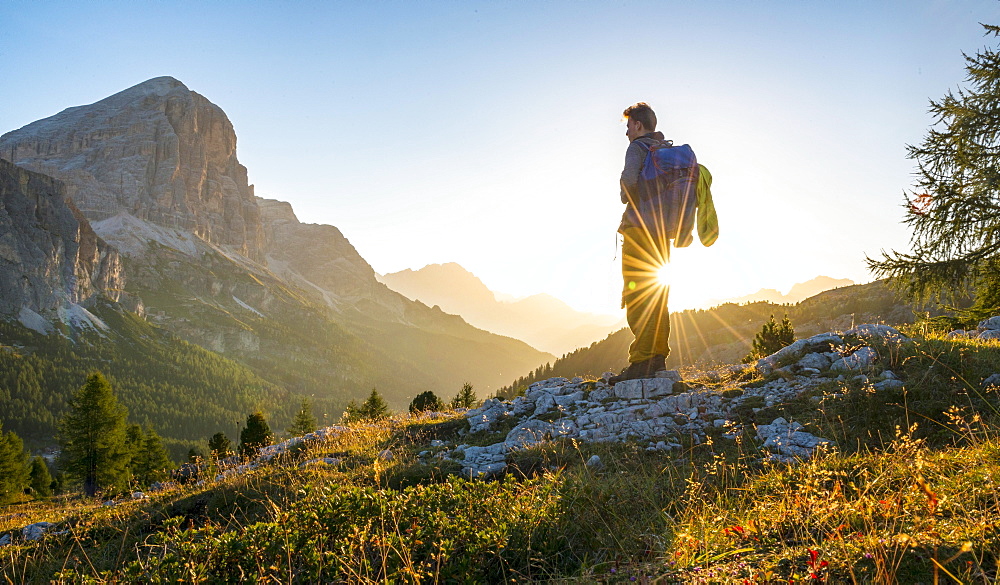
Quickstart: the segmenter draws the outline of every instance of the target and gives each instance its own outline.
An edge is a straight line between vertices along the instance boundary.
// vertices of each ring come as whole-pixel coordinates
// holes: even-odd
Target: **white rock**
[[[639,379],[633,379],[619,382],[615,385],[613,391],[615,396],[621,399],[641,399],[643,396],[643,380]]]
[[[132,492],[131,496],[133,500],[144,499],[148,499],[148,496],[144,493],[140,491]]]
[[[573,393],[555,397],[555,401],[557,405],[564,407],[568,407],[572,405],[576,402],[583,399],[584,391],[578,390]]]
[[[983,330],[1000,330],[1000,316],[994,316],[980,322],[978,325],[978,329]]]
[[[550,394],[540,394],[535,401],[534,415],[537,416],[541,415],[556,407],[556,398]]]
[[[609,398],[613,395],[610,389],[606,387],[599,387],[590,392],[588,397],[590,401],[595,402],[601,402]]]
[[[645,379],[637,379],[620,382],[614,386],[614,394],[619,398],[625,400],[634,400],[649,399],[672,394],[675,381],[670,378],[649,378]]]
[[[2,536],[0,536],[0,546],[5,546],[10,545],[11,541],[11,537],[10,534],[5,534]]]
[[[808,368],[820,371],[830,368],[831,360],[824,355],[820,353],[813,352],[806,355],[796,363],[802,369]]]
[[[877,357],[875,351],[870,347],[865,346],[860,348],[853,353],[835,362],[831,365],[830,370],[836,372],[843,372],[867,368],[873,365]]]
[[[505,443],[512,446],[526,447],[544,441],[552,430],[552,424],[547,422],[536,419],[532,419],[524,422],[510,431],[506,438]]]
[[[891,326],[879,324],[862,324],[844,333],[845,336],[852,335],[868,340],[878,337],[888,341],[905,341],[907,337]]]
[[[535,411],[536,405],[534,402],[528,400],[524,396],[516,397],[512,403],[511,410],[514,416],[521,417]]]
[[[983,340],[987,340],[1000,339],[1000,329],[987,329],[978,334],[977,339]]]
[[[1000,374],[995,373],[989,376],[983,380],[981,387],[985,389],[991,387],[1000,387]]]
[[[586,467],[590,468],[594,470],[599,470],[604,469],[605,465],[604,464],[599,456],[595,454],[596,455],[591,456],[586,463]]]
[[[389,449],[385,449],[378,454],[379,458],[383,460],[392,460],[394,456],[392,451]]]
[[[678,370],[662,370],[655,373],[655,378],[660,379],[666,379],[678,382],[682,381],[682,377]]]
[[[336,466],[340,464],[341,460],[337,458],[327,457],[322,457],[309,460],[299,465],[300,469],[312,465],[321,464],[331,466]]]
[[[888,390],[901,389],[905,387],[905,383],[899,380],[893,379],[888,379],[874,384],[874,388],[881,390]]]
[[[55,525],[54,523],[46,522],[39,522],[23,527],[22,530],[22,537],[28,541],[32,541],[40,539],[51,527]]]

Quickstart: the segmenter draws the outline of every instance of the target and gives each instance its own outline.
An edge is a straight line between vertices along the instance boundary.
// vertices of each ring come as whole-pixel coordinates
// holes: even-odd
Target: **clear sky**
[[[712,173],[722,235],[715,246],[674,251],[672,310],[769,288],[783,290],[820,274],[868,282],[864,256],[908,246],[900,205],[914,173],[904,145],[920,142],[931,121],[926,106],[964,81],[962,52],[972,53],[991,42],[977,23],[1000,23],[1000,3],[993,0],[688,1],[306,2],[44,2],[0,0],[0,134],[75,105],[87,104],[153,77],[169,74],[224,108],[238,134],[238,155],[259,195],[291,202],[301,222],[335,224],[380,274],[454,260],[495,290],[520,296],[545,291],[585,311],[616,313],[621,286],[615,234],[621,212],[617,185],[627,141],[620,111],[636,100],[651,103],[668,138],[691,145]]]

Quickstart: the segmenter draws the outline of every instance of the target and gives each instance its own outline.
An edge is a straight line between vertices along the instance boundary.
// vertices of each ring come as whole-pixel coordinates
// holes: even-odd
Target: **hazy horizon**
[[[616,187],[627,143],[620,111],[635,101],[648,101],[658,112],[661,130],[680,143],[690,143],[713,175],[722,236],[714,247],[676,250],[672,259],[672,310],[771,288],[783,290],[819,275],[869,282],[863,256],[907,247],[901,196],[912,184],[914,165],[905,158],[905,145],[920,142],[931,122],[926,106],[964,81],[962,52],[973,53],[988,42],[978,22],[1000,23],[1000,4],[983,0],[923,0],[873,3],[688,3],[670,2],[497,4],[493,3],[255,3],[251,4],[9,3],[0,6],[7,31],[0,43],[9,83],[0,88],[0,133],[105,97],[153,77],[169,74],[220,106],[231,118],[239,138],[238,155],[259,195],[290,202],[302,222],[336,225],[380,275],[437,263],[458,262],[492,289],[518,298],[545,292],[586,313],[617,314],[621,286],[615,232],[622,210]],[[80,41],[86,30],[101,30],[100,42]]]

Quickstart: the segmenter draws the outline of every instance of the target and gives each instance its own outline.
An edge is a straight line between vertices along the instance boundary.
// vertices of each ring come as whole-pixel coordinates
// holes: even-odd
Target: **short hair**
[[[635,120],[641,123],[646,130],[652,131],[656,129],[657,120],[654,112],[650,106],[644,102],[639,102],[625,109],[622,116],[627,119]]]

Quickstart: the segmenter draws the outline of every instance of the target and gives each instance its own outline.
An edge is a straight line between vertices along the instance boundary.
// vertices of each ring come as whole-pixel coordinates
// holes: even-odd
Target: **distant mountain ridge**
[[[554,358],[520,341],[479,330],[457,317],[410,300],[377,281],[374,271],[336,227],[301,223],[287,203],[256,197],[236,154],[236,134],[223,110],[175,79],[161,76],[89,105],[74,107],[0,136],[0,154],[12,157],[17,166],[61,180],[68,200],[80,202],[82,233],[92,233],[120,257],[120,284],[107,289],[124,290],[133,310],[179,337],[234,360],[267,381],[293,393],[337,403],[364,397],[377,387],[395,409],[405,408],[413,396],[428,389],[450,397],[468,380],[483,395],[513,379],[516,373]]]
[[[882,323],[897,325],[914,322],[914,307],[905,301],[882,280],[871,283],[842,287],[822,292],[791,306],[761,301],[746,303],[725,303],[707,310],[687,310],[671,315],[671,355],[667,357],[667,367],[675,369],[689,368],[707,369],[724,364],[738,363],[750,350],[753,338],[770,316],[788,315],[798,339],[829,331],[845,331],[860,323]],[[617,372],[627,365],[628,348],[634,337],[626,327],[613,333],[602,340],[563,356],[551,364],[526,372],[512,385],[503,389],[502,395],[510,395],[536,381],[555,376],[598,376],[607,371]]]
[[[622,319],[616,316],[585,313],[573,309],[561,300],[543,293],[512,301],[499,301],[494,293],[480,279],[457,263],[430,264],[418,270],[409,269],[379,276],[380,280],[396,291],[411,299],[438,306],[445,312],[459,315],[475,327],[520,339],[541,350],[557,355],[588,345],[621,325]]]
[[[713,301],[711,305],[717,305],[729,302],[738,304],[752,302],[767,302],[777,304],[794,304],[827,290],[841,287],[850,286],[856,284],[850,279],[837,279],[826,276],[818,276],[806,282],[796,283],[786,295],[775,289],[763,288],[754,293],[739,297]]]

